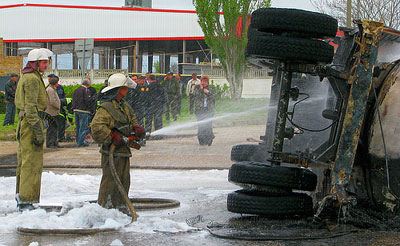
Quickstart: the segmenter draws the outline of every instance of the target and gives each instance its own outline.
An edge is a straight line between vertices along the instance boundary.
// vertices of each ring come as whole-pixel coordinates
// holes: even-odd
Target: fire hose
[[[128,196],[128,194],[125,190],[118,176],[115,166],[114,157],[115,145],[113,144],[111,144],[109,157],[110,161],[109,164],[111,172],[111,173],[119,191],[129,209],[130,213],[132,217],[131,223],[136,222],[137,220],[137,215],[133,205]]]

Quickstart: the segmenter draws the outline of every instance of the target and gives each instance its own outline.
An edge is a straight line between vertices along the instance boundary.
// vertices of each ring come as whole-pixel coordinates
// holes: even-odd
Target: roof
[[[32,4],[17,4],[15,5],[0,6],[0,37],[3,37],[5,42],[55,42],[72,41],[85,38],[93,38],[97,41],[138,40],[179,40],[204,39],[204,35],[197,21],[198,19],[195,11],[185,10],[173,10],[153,9],[106,7],[58,5]]]

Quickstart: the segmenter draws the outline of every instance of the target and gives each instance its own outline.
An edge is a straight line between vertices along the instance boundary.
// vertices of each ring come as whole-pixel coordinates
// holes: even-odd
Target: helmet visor
[[[122,86],[135,89],[137,87],[137,83],[132,80],[128,75],[126,78],[126,80],[123,84]]]

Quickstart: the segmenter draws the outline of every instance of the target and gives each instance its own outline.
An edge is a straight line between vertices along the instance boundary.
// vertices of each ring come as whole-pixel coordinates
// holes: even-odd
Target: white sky
[[[120,7],[124,5],[125,1],[123,0],[0,0],[0,5],[7,5],[25,3],[50,4],[75,5],[98,6],[107,6]],[[170,9],[176,9],[193,10],[192,0],[153,0],[153,8]],[[272,7],[295,8],[304,9],[314,11],[316,11],[310,2],[310,0],[272,0]]]

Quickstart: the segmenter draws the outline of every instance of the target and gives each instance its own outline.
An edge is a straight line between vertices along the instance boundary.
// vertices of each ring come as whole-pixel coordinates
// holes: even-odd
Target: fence
[[[115,73],[119,73],[128,74],[128,70],[126,69],[101,69],[97,70],[88,70],[85,72],[85,76],[88,76],[92,78],[101,79],[106,79],[111,75]],[[61,78],[65,79],[72,78],[81,78],[82,76],[82,70],[78,69],[74,69],[64,70],[56,69],[58,70],[47,70],[45,73],[46,77],[49,74],[55,74]]]
[[[263,69],[252,68],[248,68],[245,72],[244,77],[244,79],[250,79],[265,78],[272,77],[268,74],[271,70],[267,68]],[[213,78],[226,78],[224,70],[221,68],[209,69],[211,68],[205,68],[201,69],[201,74],[206,74]]]

